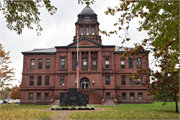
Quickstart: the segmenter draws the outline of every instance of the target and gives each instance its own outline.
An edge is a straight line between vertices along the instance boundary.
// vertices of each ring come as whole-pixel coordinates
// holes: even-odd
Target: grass
[[[82,112],[77,112],[71,113],[68,117],[68,118],[75,119],[179,119],[179,113],[175,113],[175,102],[167,102],[167,105],[163,106],[162,105],[163,102],[155,102],[152,104],[127,104],[115,106],[94,106],[103,108],[103,111]]]
[[[97,107],[103,108],[103,111],[94,111],[78,112],[74,112],[69,115],[68,118],[75,119],[179,119],[179,114],[175,112],[175,102],[167,102],[167,105],[163,106],[162,105],[163,102],[156,102],[152,104],[128,104],[113,106],[94,106]],[[9,104],[2,104],[1,107],[0,119],[36,119],[40,120],[41,119],[46,120],[51,119],[49,118],[54,115],[58,112],[56,111],[51,112],[45,111],[41,111],[44,110],[52,108],[50,107],[52,106],[42,105],[27,105]]]
[[[0,116],[1,116],[0,118],[3,119],[25,119],[23,120],[28,119],[36,119],[40,120],[41,119],[45,120],[46,118],[46,120],[51,119],[49,118],[57,113],[58,112],[53,112],[41,111],[44,110],[51,108],[51,106],[43,105],[27,105],[11,104],[2,104],[1,107],[1,111]]]

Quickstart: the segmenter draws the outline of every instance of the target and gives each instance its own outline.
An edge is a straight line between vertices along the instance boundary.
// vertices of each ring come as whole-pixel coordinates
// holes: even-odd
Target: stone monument
[[[65,106],[69,105],[69,106],[73,105],[80,106],[86,106],[87,104],[87,96],[84,94],[77,91],[77,88],[69,88],[69,92],[65,93],[61,95],[60,96],[60,106]]]

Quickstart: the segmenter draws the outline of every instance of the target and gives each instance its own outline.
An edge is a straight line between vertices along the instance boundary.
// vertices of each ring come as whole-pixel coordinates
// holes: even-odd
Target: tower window
[[[89,29],[90,28],[86,27],[86,35],[89,35]]]
[[[83,27],[81,27],[80,30],[80,35],[83,35]]]
[[[93,36],[94,34],[94,27],[90,28],[93,29],[91,31]]]

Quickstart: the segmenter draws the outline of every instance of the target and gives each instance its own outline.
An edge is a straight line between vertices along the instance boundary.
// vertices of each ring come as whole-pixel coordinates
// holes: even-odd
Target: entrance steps
[[[55,100],[51,103],[50,101],[49,105],[59,105],[60,104],[60,100]]]
[[[106,99],[104,103],[102,104],[105,105],[117,105],[117,103],[114,103],[116,102],[112,99]]]

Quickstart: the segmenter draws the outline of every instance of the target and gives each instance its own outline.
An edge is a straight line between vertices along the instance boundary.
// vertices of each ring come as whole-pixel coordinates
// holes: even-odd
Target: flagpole
[[[78,30],[77,32],[77,62],[79,68],[78,57]],[[77,70],[78,74],[77,72],[77,91],[78,89],[78,82],[79,70]]]

